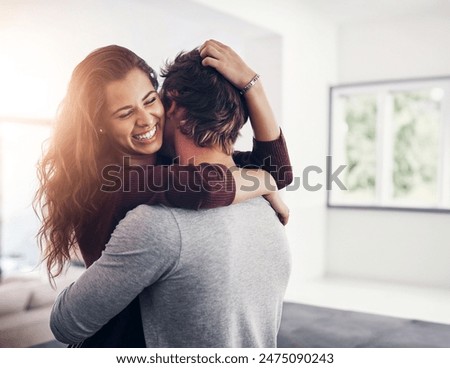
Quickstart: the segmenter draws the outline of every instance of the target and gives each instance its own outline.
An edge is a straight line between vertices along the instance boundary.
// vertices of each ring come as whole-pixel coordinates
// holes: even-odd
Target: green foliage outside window
[[[393,161],[394,161],[392,177],[393,181],[393,199],[410,199],[416,201],[433,202],[437,200],[437,183],[440,116],[440,101],[432,97],[431,90],[400,92],[392,94],[393,102],[393,118],[392,116],[394,134]]]
[[[347,163],[347,175],[345,179],[347,188],[351,191],[362,191],[375,193],[376,177],[376,127],[377,111],[376,96],[371,95],[343,96],[345,103],[345,122],[347,126],[347,134],[345,143]]]

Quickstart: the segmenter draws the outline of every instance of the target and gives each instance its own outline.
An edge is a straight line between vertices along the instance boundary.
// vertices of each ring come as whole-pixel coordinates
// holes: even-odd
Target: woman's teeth
[[[140,140],[148,140],[154,137],[155,133],[156,135],[157,126],[155,125],[151,130],[144,134],[138,135],[134,135],[133,138]]]

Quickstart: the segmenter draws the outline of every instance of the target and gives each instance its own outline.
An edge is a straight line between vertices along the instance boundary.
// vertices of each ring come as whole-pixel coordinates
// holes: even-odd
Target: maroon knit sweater
[[[105,196],[104,204],[98,213],[86,218],[85,225],[78,233],[78,245],[87,268],[100,257],[115,227],[128,211],[142,204],[163,204],[168,206],[195,209],[220,207],[230,205],[234,200],[236,189],[232,173],[225,166],[217,164],[205,164],[185,166],[175,164],[171,165],[112,167],[107,174],[103,190],[101,194]],[[249,152],[235,152],[232,157],[238,167],[259,167],[271,173],[280,189],[290,184],[293,178],[292,169],[285,141],[281,131],[280,137],[274,141],[264,142],[253,140],[253,150]],[[83,343],[82,347],[145,347],[142,328],[138,297],[131,304],[93,336]],[[102,222],[97,221],[102,216]]]

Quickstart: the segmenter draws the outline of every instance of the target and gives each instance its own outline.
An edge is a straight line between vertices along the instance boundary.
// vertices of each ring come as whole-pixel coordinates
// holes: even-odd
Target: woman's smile
[[[158,124],[155,124],[152,128],[142,133],[132,135],[132,138],[140,143],[149,143],[155,136],[157,132],[158,128]]]

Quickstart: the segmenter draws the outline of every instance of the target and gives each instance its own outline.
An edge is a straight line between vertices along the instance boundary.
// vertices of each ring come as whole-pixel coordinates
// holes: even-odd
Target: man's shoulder
[[[257,197],[255,198],[249,199],[243,202],[229,206],[232,209],[236,211],[242,212],[261,211],[273,211],[272,207],[270,206],[269,202],[262,197]]]
[[[138,231],[152,232],[167,228],[177,227],[175,218],[170,208],[162,205],[140,205],[126,213],[125,218],[121,220],[119,224],[121,227],[132,228]]]
[[[242,205],[247,206],[252,206],[250,207],[259,206],[266,207],[270,208],[270,205],[268,201],[261,196],[259,196],[245,201],[241,203]]]
[[[127,213],[126,218],[127,222],[134,224],[133,227],[140,226],[145,226],[151,222],[153,228],[160,229],[172,228],[178,226],[179,221],[183,222],[185,219],[194,222],[198,220],[203,223],[207,219],[214,221],[219,217],[237,218],[243,216],[247,217],[250,222],[252,218],[261,222],[265,218],[270,221],[275,214],[269,203],[262,197],[257,197],[240,203],[218,208],[197,210],[171,207],[167,207],[163,205],[141,205],[132,210]]]
[[[127,212],[126,217],[132,217],[136,219],[140,219],[144,216],[160,216],[165,214],[169,216],[171,212],[170,208],[160,204],[152,205],[142,204]]]
[[[227,225],[235,227],[248,226],[268,226],[274,222],[280,223],[278,218],[269,203],[263,197],[259,197],[236,204],[212,209],[190,210],[178,208],[166,208],[172,215],[183,231],[188,229],[199,228],[215,230],[219,227],[225,228]],[[183,226],[187,223],[190,223],[190,226]]]

